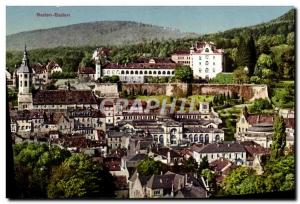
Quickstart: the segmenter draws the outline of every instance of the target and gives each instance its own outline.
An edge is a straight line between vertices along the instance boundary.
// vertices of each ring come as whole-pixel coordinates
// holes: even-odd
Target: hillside
[[[289,32],[291,32],[295,31],[295,19],[296,11],[295,9],[291,9],[291,10],[284,14],[268,22],[246,27],[235,28],[227,30],[226,31],[213,34],[209,34],[205,36],[213,36],[225,38],[233,38],[238,35],[242,33],[252,33],[253,37],[256,38],[261,35],[262,35],[285,34]]]
[[[47,29],[36,30],[9,35],[7,37],[7,50],[22,50],[25,43],[29,45],[30,49],[41,48],[51,48],[61,46],[67,46],[71,47],[80,46],[89,46],[112,45],[119,45],[131,43],[138,43],[146,40],[159,39],[157,40],[170,39],[176,39],[188,36],[195,36],[195,34],[182,33],[178,30],[152,25],[127,21],[96,21],[98,22],[84,23]]]

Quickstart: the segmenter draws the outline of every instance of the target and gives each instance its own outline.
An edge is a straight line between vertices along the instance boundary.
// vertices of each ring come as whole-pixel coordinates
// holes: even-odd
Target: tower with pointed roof
[[[29,62],[27,50],[25,45],[24,53],[22,61],[22,63],[18,69],[17,68],[18,88],[18,108],[19,110],[30,109],[32,108],[32,94],[31,90],[32,84],[32,69]]]

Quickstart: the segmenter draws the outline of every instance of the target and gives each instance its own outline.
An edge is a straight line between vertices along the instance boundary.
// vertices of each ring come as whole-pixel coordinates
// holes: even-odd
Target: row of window
[[[27,81],[24,81],[24,88],[25,87],[27,87],[28,85]],[[20,81],[20,87],[22,87],[23,86],[23,82],[22,84],[23,81]],[[29,87],[31,86],[31,81],[29,81]]]
[[[213,159],[217,159],[221,157],[226,158],[226,157],[230,159],[238,159],[238,154],[236,153],[217,153],[216,158],[214,158],[214,154],[207,154],[209,155],[202,154],[204,155],[200,154],[200,158],[203,158],[207,156],[208,160],[209,158]]]
[[[205,65],[209,65],[209,62],[207,61],[206,60]],[[201,65],[201,62],[199,62],[199,65]],[[213,65],[215,65],[215,62],[213,62]]]
[[[141,74],[139,75],[148,75],[146,74],[153,75],[151,74],[157,75],[155,74],[162,75],[174,75],[174,71],[146,71],[148,70],[142,71],[143,70],[137,71],[131,71],[125,70],[127,71],[122,70],[121,73],[122,74],[126,74],[126,75],[130,74],[133,75],[133,74],[137,75]],[[106,74],[110,75],[109,74],[115,75],[113,74],[119,74],[119,73],[117,70],[116,73],[113,69],[110,73],[110,70],[108,70],[107,69]]]
[[[205,59],[209,59],[209,55],[205,55]],[[199,56],[199,60],[202,60],[202,56]],[[213,54],[213,59],[215,59],[215,56]]]
[[[209,73],[209,68],[206,68],[205,71],[205,73]],[[202,71],[201,67],[199,70],[200,74]],[[215,72],[215,68],[214,69],[213,67],[212,72]]]

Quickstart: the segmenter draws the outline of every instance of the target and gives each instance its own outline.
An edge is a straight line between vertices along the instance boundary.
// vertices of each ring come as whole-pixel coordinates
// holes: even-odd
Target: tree
[[[243,67],[247,66],[249,70],[248,70],[250,75],[254,74],[253,73],[256,61],[256,50],[254,40],[252,36],[252,35],[249,37],[245,37],[247,38],[241,37],[240,36],[239,43],[237,49],[236,63],[238,67]]]
[[[296,156],[293,155],[289,156],[285,156],[277,158],[278,159],[271,160],[265,165],[263,177],[264,177],[264,182],[266,191],[282,191],[291,190],[295,189],[295,157]]]
[[[189,157],[186,164],[186,171],[189,172],[196,172],[198,168],[198,164],[194,158],[193,157]]]
[[[181,82],[191,82],[193,78],[193,73],[192,69],[188,66],[185,66],[184,65],[177,67],[175,70],[175,78]]]
[[[210,166],[209,165],[208,160],[206,155],[205,157],[203,157],[201,162],[200,163],[198,170],[198,174],[201,175],[203,169],[209,169]]]
[[[222,188],[227,195],[238,195],[250,193],[256,193],[257,191],[256,186],[255,188],[256,178],[253,170],[247,167],[238,167],[230,172],[224,179],[222,183]]]
[[[69,158],[65,160],[62,164],[55,169],[51,177],[50,182],[48,186],[48,197],[51,198],[110,198],[114,197],[114,190],[113,177],[108,171],[104,170],[102,166],[97,165],[93,162],[85,155],[80,153],[76,153]]]
[[[264,99],[260,98],[261,99],[255,99],[253,104],[254,105],[250,106],[250,112],[259,112],[266,109],[271,109],[272,107],[272,106],[268,99]]]
[[[70,156],[70,152],[65,150],[60,149],[59,147],[46,145],[47,144],[25,143],[17,144],[13,146],[14,153],[14,161],[16,169],[16,179],[18,190],[18,194],[20,198],[47,198],[47,187],[53,168],[58,165]]]
[[[287,44],[290,45],[294,46],[295,37],[294,32],[292,32],[288,34],[287,37]]]
[[[148,176],[153,175],[159,175],[163,168],[162,167],[162,163],[158,161],[154,161],[152,158],[149,158],[145,159],[140,162],[139,163],[137,167],[138,172],[142,175]]]
[[[235,81],[239,84],[246,83],[249,81],[249,76],[248,78],[247,71],[244,69],[246,68],[240,67],[236,69],[236,71],[235,69],[233,73]]]
[[[256,65],[254,72],[254,75],[261,77],[262,75],[262,70],[265,69],[271,69],[272,63],[273,65],[273,60],[271,56],[266,54],[261,54],[258,59]]]
[[[276,116],[274,122],[273,128],[274,132],[273,131],[271,150],[271,159],[275,159],[283,155],[283,152],[286,145],[286,140],[285,125],[284,120],[282,116]]]

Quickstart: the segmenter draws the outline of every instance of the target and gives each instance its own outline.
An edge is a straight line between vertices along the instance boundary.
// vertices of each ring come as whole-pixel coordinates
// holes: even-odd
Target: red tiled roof
[[[98,104],[97,99],[92,92],[93,91],[79,90],[40,90],[34,95],[33,100],[33,105],[56,104],[60,105],[63,104]]]
[[[247,160],[254,160],[255,156],[258,155],[268,155],[270,152],[271,151],[267,148],[265,148],[253,141],[244,141],[240,143],[244,146],[244,147],[246,151],[247,155]]]
[[[109,63],[103,68],[106,69],[175,69],[177,65],[176,63],[139,63],[121,64],[117,64]]]
[[[83,67],[79,68],[79,74],[95,74],[95,69],[91,67]]]
[[[104,158],[103,162],[104,166],[109,170],[107,171],[120,171],[121,169],[121,160],[120,158],[112,157],[107,157],[105,158]]]
[[[47,71],[46,66],[39,63],[37,64],[32,64],[31,67],[35,72],[37,74],[41,74],[45,71]]]
[[[221,158],[223,159],[219,159],[215,160],[208,165],[214,170],[212,171],[218,172],[222,171],[225,167],[231,163],[229,160],[225,159]]]
[[[273,124],[273,115],[248,115],[246,118],[247,122],[251,125],[261,123]]]

